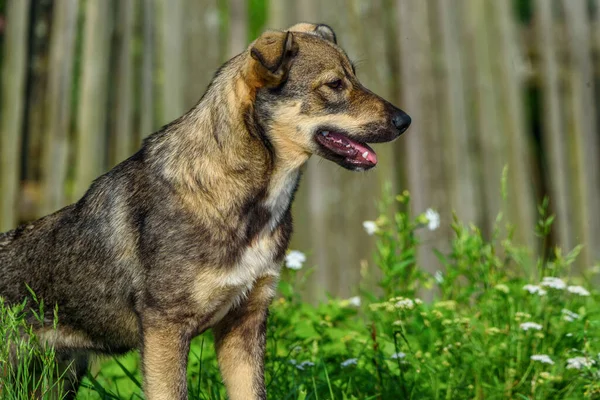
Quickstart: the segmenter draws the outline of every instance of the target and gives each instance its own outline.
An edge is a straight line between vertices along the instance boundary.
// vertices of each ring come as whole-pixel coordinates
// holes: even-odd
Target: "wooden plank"
[[[524,91],[524,77],[525,63],[517,39],[517,26],[514,19],[512,4],[512,0],[497,0],[490,3],[491,7],[490,11],[497,19],[497,28],[494,39],[497,49],[495,56],[500,72],[494,81],[499,99],[499,124],[501,130],[500,134],[505,138],[505,162],[508,167],[508,192],[506,213],[510,222],[515,226],[514,240],[519,244],[526,245],[530,249],[535,249],[536,239],[534,233],[536,218],[536,199],[533,191],[534,181],[530,165],[531,153],[528,134],[525,130],[525,116],[523,111],[525,106]]]
[[[431,44],[428,29],[422,29],[428,26],[428,19],[426,2],[413,2],[409,0],[397,0],[397,20],[399,28],[399,53],[401,76],[402,100],[403,107],[411,116],[413,121],[407,136],[403,138],[405,147],[405,155],[404,167],[407,172],[407,186],[411,193],[412,205],[412,211],[417,213],[423,211],[429,204],[428,184],[430,180],[430,170],[423,158],[426,147],[426,135],[430,134],[427,123],[428,119],[423,104],[426,93],[427,80],[431,78],[429,52]]]
[[[134,142],[133,127],[133,54],[132,46],[133,42],[134,18],[134,0],[120,0],[117,4],[117,19],[115,28],[116,46],[115,50],[117,59],[116,64],[115,78],[116,86],[113,92],[115,96],[113,101],[115,118],[113,156],[112,163],[116,164],[126,159],[132,154]]]
[[[247,0],[230,0],[229,5],[229,33],[230,33],[228,46],[229,58],[241,53],[248,45],[248,7]]]
[[[221,63],[221,56],[220,41],[221,32],[219,24],[219,13],[217,0],[187,0],[186,7],[187,12],[184,23],[185,29],[184,43],[185,53],[185,78],[186,82],[185,97],[185,110],[193,107],[200,99]]]
[[[77,138],[75,178],[74,191],[72,200],[80,199],[94,179],[98,177],[106,168],[106,128],[108,79],[110,40],[112,28],[110,8],[111,3],[107,1],[87,1],[85,9],[85,16],[82,61],[82,75],[80,84],[79,107],[77,114]]]
[[[27,82],[25,112],[23,126],[23,147],[25,152],[22,156],[22,177],[24,185],[35,185],[39,181],[42,168],[40,164],[42,151],[47,109],[44,105],[45,97],[48,87],[49,49],[49,38],[53,6],[52,2],[33,2],[31,6],[28,50],[29,54],[27,66],[28,74],[25,78]],[[37,208],[32,216],[36,218],[41,216]]]
[[[447,150],[444,153],[446,158],[449,196],[452,207],[462,221],[477,223],[482,217],[477,194],[479,189],[476,173],[477,167],[473,150],[473,140],[474,132],[469,128],[468,119],[466,92],[468,83],[465,74],[466,67],[464,57],[465,47],[463,46],[459,21],[460,15],[457,0],[437,0],[436,9],[439,20],[441,46],[440,47],[442,71],[441,84],[444,90],[440,104],[441,118],[444,122],[442,141]]]
[[[553,2],[549,0],[535,0],[536,35],[537,48],[539,48],[540,58],[539,68],[541,80],[543,104],[542,115],[543,130],[542,134],[546,163],[542,168],[550,185],[550,202],[556,216],[554,230],[557,234],[558,245],[565,249],[570,249],[575,245],[574,240],[573,222],[571,216],[572,202],[569,174],[569,167],[567,159],[567,142],[564,129],[563,107],[561,97],[558,54],[552,9]]]
[[[159,119],[160,125],[166,124],[182,115],[186,110],[184,102],[185,101],[184,76],[183,32],[184,8],[184,0],[172,0],[168,2],[158,1],[158,18],[160,22],[160,29],[159,38],[161,45],[161,50],[159,54],[159,65],[162,70],[162,85],[161,108],[162,114]]]
[[[143,46],[140,76],[140,130],[142,139],[152,133],[156,129],[155,120],[155,93],[154,89],[155,83],[154,78],[155,72],[155,27],[156,29],[154,0],[142,0],[141,4],[142,10],[142,40]]]
[[[268,22],[267,27],[270,29],[285,29],[301,21],[305,21],[309,22],[314,20],[316,13],[314,7],[315,3],[310,1],[296,2],[293,0],[276,0],[268,2]],[[299,12],[305,15],[311,15],[307,18],[303,17],[298,17]]]
[[[45,98],[45,106],[47,110],[43,160],[43,191],[41,212],[44,216],[66,205],[66,184],[70,126],[71,118],[71,95],[73,75],[74,52],[79,2],[78,0],[56,0],[54,7],[52,29],[50,39],[50,58],[48,84],[48,91]]]
[[[600,210],[597,205],[600,197],[600,169],[598,139],[596,123],[596,116],[594,86],[590,48],[590,26],[586,3],[582,1],[572,1],[562,0],[563,8],[568,31],[571,69],[568,107],[571,114],[566,126],[568,137],[573,172],[571,176],[574,183],[575,203],[572,212],[577,229],[577,241],[586,245],[580,257],[582,267],[591,265],[600,255]]]
[[[29,23],[30,0],[9,0],[6,4],[6,29],[4,37],[3,61],[1,95],[2,103],[2,117],[0,121],[0,193],[0,231],[5,231],[15,227],[18,221],[18,217],[16,213],[19,188],[20,169],[19,158],[22,141],[22,130],[25,95],[25,83],[27,59],[27,35]]]
[[[409,0],[399,0],[397,14],[399,45],[399,59],[401,74],[402,106],[411,116],[413,121],[410,129],[401,140],[404,147],[403,156],[403,167],[406,172],[406,183],[402,186],[411,192],[411,214],[415,216],[424,212],[430,207],[438,211],[445,227],[449,230],[450,214],[445,163],[441,124],[438,113],[440,101],[439,86],[436,81],[436,64],[433,57],[436,44],[432,30],[435,23],[434,16],[429,7],[429,2],[416,2]],[[433,273],[441,267],[432,249],[436,248],[442,251],[447,243],[445,229],[434,231],[423,229],[418,234],[423,244],[418,251],[418,263],[424,270]]]
[[[489,2],[474,2],[469,4],[463,3],[461,8],[463,17],[464,43],[468,51],[468,72],[472,78],[468,82],[469,87],[470,105],[474,113],[474,119],[477,139],[474,144],[477,156],[476,163],[479,167],[477,173],[479,184],[483,220],[479,222],[483,232],[490,236],[498,213],[502,210],[501,177],[505,162],[506,151],[504,141],[504,133],[499,128],[498,102],[496,96],[494,82],[496,78],[493,66],[494,56],[498,51],[490,37],[490,25],[497,17],[485,9]]]

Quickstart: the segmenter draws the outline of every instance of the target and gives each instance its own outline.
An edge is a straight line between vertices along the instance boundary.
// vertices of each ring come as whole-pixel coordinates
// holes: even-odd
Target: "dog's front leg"
[[[183,327],[163,322],[155,323],[145,322],[142,327],[143,342],[142,353],[144,380],[144,391],[147,400],[169,400],[176,399],[183,400],[187,399],[187,377],[186,372],[190,340]]]
[[[229,400],[266,400],[266,394],[264,382],[264,360],[268,307],[274,295],[277,282],[277,278],[269,276],[258,280],[245,302],[238,307],[229,312],[227,316],[213,328],[216,341],[215,345],[222,376],[226,386]]]

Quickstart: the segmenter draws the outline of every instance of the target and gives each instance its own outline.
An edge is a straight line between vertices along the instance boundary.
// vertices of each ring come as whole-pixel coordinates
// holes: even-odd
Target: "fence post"
[[[18,221],[17,210],[17,201],[19,192],[20,168],[20,161],[19,157],[22,143],[22,131],[25,95],[25,85],[27,54],[27,37],[29,22],[30,0],[8,0],[6,4],[6,29],[4,45],[2,80],[1,92],[2,98],[2,116],[0,123],[0,231],[5,231],[15,227]]]
[[[82,58],[81,60],[82,70],[77,117],[77,136],[75,184],[72,200],[77,200],[85,193],[91,182],[99,176],[105,169],[106,143],[107,94],[109,85],[108,79],[111,24],[110,12],[111,2],[107,1],[86,1]]]
[[[543,108],[542,113],[543,132],[542,139],[547,163],[541,167],[549,185],[550,196],[550,203],[556,215],[554,230],[557,234],[558,243],[562,249],[571,249],[575,244],[575,235],[571,213],[572,209],[568,174],[570,169],[567,160],[567,144],[564,119],[562,107],[557,51],[554,34],[555,30],[552,12],[552,0],[535,0],[535,10],[537,33],[537,40],[541,61],[539,65],[541,75]]]
[[[70,124],[71,118],[71,94],[73,78],[73,68],[78,9],[78,0],[56,0],[54,7],[52,30],[50,40],[50,58],[48,84],[48,91],[46,95],[46,102],[47,114],[42,164],[43,190],[41,215],[45,215],[57,210],[66,204],[65,191],[67,172]]]
[[[569,53],[570,57],[569,80],[570,92],[568,108],[572,114],[567,127],[569,146],[574,167],[574,196],[576,203],[573,209],[572,214],[577,225],[578,241],[584,244],[581,260],[581,266],[588,267],[600,254],[600,209],[597,202],[600,197],[600,168],[598,138],[595,104],[593,64],[591,59],[590,22],[585,1],[570,1],[564,0],[563,5],[568,33]]]
[[[114,76],[116,84],[113,94],[113,109],[110,111],[114,113],[113,146],[113,156],[111,162],[111,166],[124,160],[131,155],[134,143],[133,136],[133,59],[132,48],[134,21],[134,0],[121,0],[117,3],[116,24],[115,28],[116,38],[116,60],[115,64],[116,68]]]

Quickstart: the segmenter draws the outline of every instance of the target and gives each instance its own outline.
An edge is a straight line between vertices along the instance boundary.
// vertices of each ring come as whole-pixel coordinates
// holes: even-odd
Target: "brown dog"
[[[230,400],[266,399],[263,371],[267,309],[274,296],[280,270],[292,229],[290,206],[304,165],[313,153],[354,171],[366,170],[377,165],[376,153],[365,143],[394,141],[411,124],[408,115],[360,85],[344,51],[337,46],[334,32],[327,25],[299,24],[286,31],[270,31],[263,34],[245,51],[222,65],[201,100],[193,109],[148,138],[136,154],[96,180],[80,201],[38,221],[0,235],[0,296],[10,303],[18,303],[29,295],[27,284],[47,305],[58,305],[58,330],[38,328],[38,336],[56,348],[62,358],[76,361],[70,364],[71,391],[76,391],[89,352],[116,354],[141,348],[147,399],[187,399],[186,368],[190,339],[211,327],[214,331],[219,363]]]

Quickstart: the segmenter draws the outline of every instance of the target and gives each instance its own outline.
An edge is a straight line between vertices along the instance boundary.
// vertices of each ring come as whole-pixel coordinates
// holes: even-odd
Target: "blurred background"
[[[381,163],[369,173],[351,173],[325,160],[310,160],[294,206],[295,232],[291,248],[307,252],[308,265],[317,267],[309,278],[308,291],[321,297],[325,291],[344,296],[355,294],[361,271],[372,259],[375,239],[364,231],[362,221],[376,219],[385,187],[392,193],[411,191],[411,212],[418,214],[431,207],[440,213],[442,226],[434,231],[422,230],[423,250],[418,259],[432,273],[441,268],[431,249],[447,251],[453,209],[462,220],[474,223],[491,236],[498,211],[515,226],[514,240],[538,252],[540,247],[534,232],[538,203],[548,194],[552,212],[556,217],[549,244],[569,249],[580,243],[585,245],[574,272],[582,273],[600,259],[600,79],[600,0],[102,0],[0,0],[1,77],[0,108],[0,232],[54,211],[80,198],[93,179],[137,151],[143,138],[196,104],[219,65],[242,50],[266,28],[285,28],[299,21],[325,22],[335,29],[339,42],[357,64],[357,75],[367,87],[398,105],[414,118],[410,130],[393,144],[375,146]],[[506,165],[507,199],[501,197],[501,176]]]

